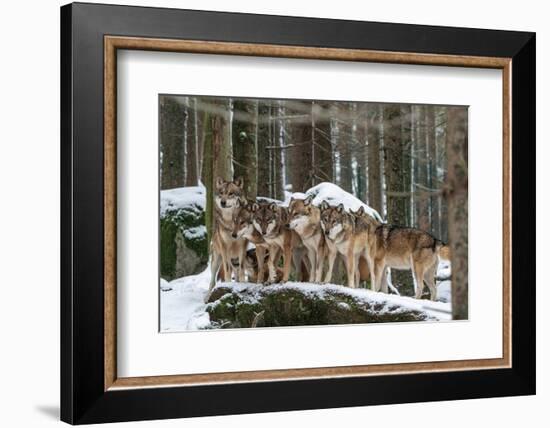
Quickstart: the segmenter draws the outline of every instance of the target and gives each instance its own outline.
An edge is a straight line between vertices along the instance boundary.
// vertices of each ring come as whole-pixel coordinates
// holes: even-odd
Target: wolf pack
[[[217,178],[215,183],[213,225],[210,254],[211,280],[207,296],[208,300],[217,280],[229,281],[233,278],[239,282],[254,282],[268,284],[288,281],[292,270],[298,280],[313,283],[331,283],[337,256],[344,260],[348,288],[358,288],[361,281],[369,280],[373,291],[388,292],[386,269],[411,270],[413,279],[416,299],[422,298],[424,283],[428,286],[431,300],[436,300],[437,290],[435,280],[439,259],[450,260],[450,247],[423,230],[386,224],[367,213],[363,206],[356,210],[346,210],[343,204],[331,205],[326,201],[314,205],[313,194],[301,199],[292,197],[287,206],[261,198],[250,200],[246,198],[242,179],[228,180]]]

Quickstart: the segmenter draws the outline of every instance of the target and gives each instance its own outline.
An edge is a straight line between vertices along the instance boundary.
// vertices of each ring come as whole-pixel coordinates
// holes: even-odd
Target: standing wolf
[[[282,282],[288,281],[293,253],[293,249],[298,248],[302,246],[299,236],[294,232],[285,227],[288,222],[288,213],[286,209],[274,203],[264,202],[260,203],[254,203],[251,208],[254,214],[253,219],[253,224],[255,228],[260,234],[269,247],[269,257],[268,261],[269,277],[269,282],[275,282],[277,279],[277,266],[280,255],[282,254],[283,260],[283,267]]]
[[[233,238],[233,218],[235,213],[239,208],[239,200],[243,195],[243,181],[239,178],[233,181],[226,181],[218,177],[215,184],[214,207],[214,218],[213,233],[211,243],[211,279],[207,299],[215,284],[218,271],[221,266],[224,280],[231,280],[232,273],[235,273],[235,277],[241,282],[245,280],[244,264],[246,256],[246,240],[243,238]]]
[[[336,206],[331,206],[325,201],[320,205],[321,213],[321,226],[324,232],[326,244],[327,264],[327,270],[325,278],[325,282],[330,282],[332,277],[332,273],[335,260],[338,254],[342,255],[346,268],[348,287],[352,288],[356,288],[357,283],[355,274],[357,270],[355,260],[355,251],[354,220],[353,216],[345,211],[343,203]]]
[[[244,239],[255,245],[255,252],[257,267],[257,271],[255,274],[257,283],[261,283],[265,281],[265,260],[266,254],[269,248],[269,244],[265,241],[259,231],[253,225],[254,213],[251,207],[256,203],[253,201],[247,201],[244,199],[239,199],[238,203],[239,207],[235,212],[233,218],[233,228],[232,235],[233,239]]]
[[[360,281],[369,279],[368,259],[366,252],[368,237],[368,232],[365,228],[357,226],[357,215],[371,218],[362,207],[355,213],[347,213],[344,208],[343,203],[335,207],[324,201],[321,205],[321,225],[325,235],[328,266],[325,282],[329,282],[331,279],[334,262],[338,254],[342,256],[345,263],[348,282],[348,286],[354,288],[358,288]]]
[[[320,209],[312,204],[313,196],[311,195],[304,199],[297,199],[291,198],[288,210],[289,215],[288,218],[289,222],[287,226],[299,235],[306,250],[309,263],[309,282],[322,282],[323,264],[325,253],[325,241],[321,225],[321,213]]]
[[[400,270],[406,270],[411,269],[415,288],[415,298],[421,299],[425,281],[430,290],[431,300],[435,300],[437,296],[437,290],[435,284],[435,277],[439,259],[449,260],[450,254],[450,247],[428,233],[418,229],[393,226],[379,223],[372,219],[367,219],[363,213],[358,221],[362,228],[368,231],[368,243],[366,251],[371,271],[372,282],[374,291],[380,291],[382,283],[384,271],[387,267]]]

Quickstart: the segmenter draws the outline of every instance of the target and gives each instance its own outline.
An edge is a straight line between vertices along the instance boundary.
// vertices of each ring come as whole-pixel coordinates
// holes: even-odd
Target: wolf
[[[374,219],[363,225],[368,231],[368,245],[365,253],[368,258],[371,271],[372,281],[375,291],[380,291],[384,269],[389,268],[401,270],[411,270],[415,289],[415,297],[420,300],[424,287],[424,281],[429,287],[431,300],[437,300],[437,289],[435,283],[436,270],[440,259],[450,260],[450,247],[426,232],[415,228],[402,227],[385,224],[378,224]]]
[[[253,224],[256,230],[268,245],[269,251],[268,265],[269,277],[269,282],[272,283],[277,280],[277,272],[276,268],[281,254],[283,259],[283,265],[282,282],[287,282],[289,277],[293,253],[293,249],[297,249],[302,246],[301,240],[297,234],[285,227],[288,222],[288,213],[286,209],[272,202],[256,202],[250,207],[253,213]],[[301,265],[295,263],[296,267]]]
[[[243,185],[243,180],[239,178],[232,181],[226,181],[219,177],[215,181],[214,210],[214,220],[211,244],[211,277],[209,289],[207,296],[208,298],[215,284],[218,271],[222,267],[221,272],[225,280],[230,280],[232,272],[235,273],[235,277],[241,282],[245,280],[245,273],[244,264],[246,256],[246,239],[232,236],[233,228],[233,217],[239,208],[239,200],[244,196]]]
[[[325,240],[321,224],[321,213],[320,209],[312,204],[314,196],[310,195],[304,199],[297,199],[291,198],[288,209],[288,222],[287,227],[298,234],[306,250],[309,263],[309,282],[322,282],[323,264],[325,256]]]
[[[256,268],[251,276],[255,279],[257,283],[261,283],[266,280],[265,263],[265,259],[269,249],[269,244],[263,238],[259,231],[253,225],[254,214],[252,207],[256,202],[241,198],[238,201],[238,209],[234,212],[233,219],[232,239],[243,239],[255,245],[255,250]]]
[[[356,288],[359,282],[357,273],[359,256],[362,251],[363,240],[359,237],[355,237],[355,219],[350,213],[346,212],[343,203],[336,206],[331,206],[324,200],[320,207],[321,213],[321,226],[324,233],[326,244],[326,248],[327,270],[325,278],[325,282],[331,282],[333,268],[336,257],[339,254],[343,257],[346,268],[348,287],[352,288]]]

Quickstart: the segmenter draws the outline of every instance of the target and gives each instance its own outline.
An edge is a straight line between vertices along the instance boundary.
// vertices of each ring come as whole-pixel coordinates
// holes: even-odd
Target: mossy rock
[[[168,211],[160,218],[160,265],[161,277],[168,280],[198,273],[204,270],[208,262],[208,250],[205,223],[205,214],[201,207],[196,206]]]
[[[225,285],[220,285],[216,287],[210,297],[207,311],[213,324],[220,328],[277,327],[290,326],[352,324],[391,322],[424,321],[430,319],[425,313],[388,302],[370,302],[365,299],[360,299],[336,288],[323,288],[322,293],[312,293],[297,287],[275,286],[259,286],[251,284],[249,287]]]

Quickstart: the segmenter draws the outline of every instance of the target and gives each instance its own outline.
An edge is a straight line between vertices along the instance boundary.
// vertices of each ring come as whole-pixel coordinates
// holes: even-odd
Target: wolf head
[[[282,224],[283,218],[283,209],[274,203],[254,203],[251,208],[253,215],[253,224],[256,230],[263,236],[269,236],[276,228]]]
[[[251,235],[254,231],[253,218],[253,212],[251,209],[252,205],[256,203],[254,202],[247,201],[243,199],[238,199],[237,206],[238,204],[238,210],[234,212],[233,219],[233,224],[232,237],[235,239],[240,238],[244,238]]]
[[[357,211],[350,209],[349,212],[353,216],[355,227],[357,231],[367,231],[372,228],[375,228],[381,224],[379,222],[366,212],[362,205]]]
[[[287,227],[293,230],[299,229],[309,224],[318,223],[320,219],[319,216],[319,209],[312,204],[314,197],[315,196],[311,195],[304,199],[297,199],[291,198],[288,210],[288,222]]]
[[[343,203],[335,207],[329,205],[325,200],[321,205],[321,226],[324,232],[325,236],[332,240],[334,240],[344,229],[348,220],[348,215],[345,211]]]
[[[215,200],[216,206],[220,209],[227,209],[236,207],[239,199],[244,196],[243,187],[243,181],[240,177],[233,181],[228,181],[221,179],[223,178],[217,177],[215,185]]]

